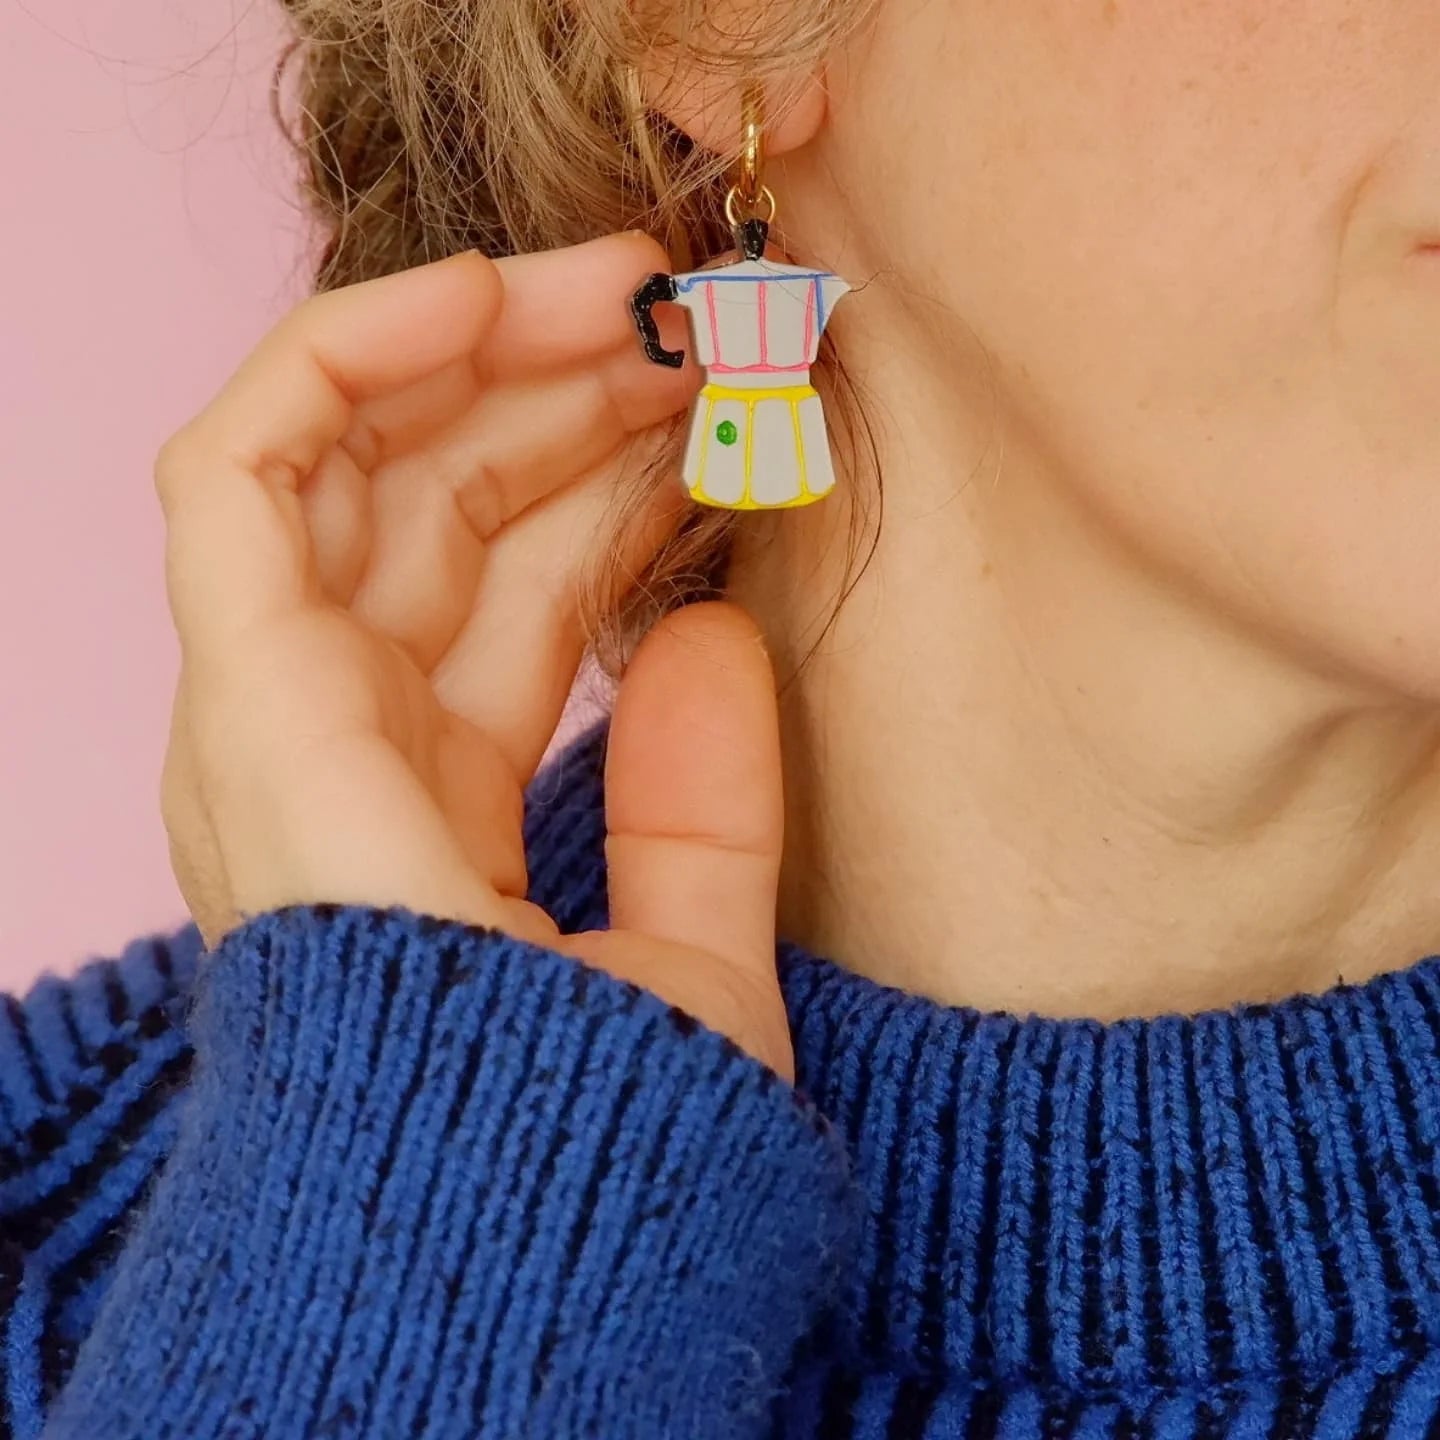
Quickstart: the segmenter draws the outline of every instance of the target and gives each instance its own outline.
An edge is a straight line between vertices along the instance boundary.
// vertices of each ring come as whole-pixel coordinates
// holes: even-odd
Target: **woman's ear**
[[[637,65],[641,96],[647,108],[663,115],[698,146],[716,153],[738,153],[742,134],[742,99],[745,81],[741,75],[691,63],[679,46],[655,46]],[[826,94],[821,70],[805,76],[769,81],[763,86],[763,134],[765,155],[776,158],[809,142],[818,133],[826,114]]]

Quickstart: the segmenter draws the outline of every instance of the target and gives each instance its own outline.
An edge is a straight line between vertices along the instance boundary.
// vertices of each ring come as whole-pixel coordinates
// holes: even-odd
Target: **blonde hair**
[[[330,289],[472,248],[494,256],[568,245],[627,227],[643,227],[664,243],[677,270],[690,268],[731,246],[722,202],[736,154],[703,152],[666,119],[640,105],[634,67],[657,48],[654,25],[627,0],[282,0],[297,34],[278,71],[276,94],[288,132],[303,158],[306,192],[322,235],[314,286]],[[795,7],[775,6],[741,29],[724,31],[703,0],[678,0],[664,13],[666,58],[755,82],[803,73],[862,17],[867,0],[801,0]],[[612,598],[590,618],[602,657],[613,659],[660,611],[721,584],[732,515],[698,507],[642,577],[598,576],[591,592]],[[675,464],[673,443],[630,495],[618,497],[622,525]],[[815,379],[833,392],[840,375],[827,345]]]

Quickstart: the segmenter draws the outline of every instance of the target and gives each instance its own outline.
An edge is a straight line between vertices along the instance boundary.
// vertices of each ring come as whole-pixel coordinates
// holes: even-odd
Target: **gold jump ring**
[[[768,224],[773,221],[776,210],[775,196],[768,186],[762,184],[757,195],[748,198],[742,195],[739,186],[732,186],[726,196],[724,211],[727,221],[733,228],[741,223],[742,218],[738,208],[741,203],[752,213],[744,218],[762,218]],[[765,214],[756,217],[753,212],[759,210],[761,206],[765,206]]]

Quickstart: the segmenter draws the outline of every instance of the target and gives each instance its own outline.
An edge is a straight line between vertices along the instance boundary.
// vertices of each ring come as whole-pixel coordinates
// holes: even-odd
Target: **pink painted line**
[[[761,367],[768,366],[768,335],[767,312],[767,296],[769,285],[763,283],[757,287],[757,305],[759,332],[759,357]]]
[[[791,365],[758,364],[735,366],[715,363],[705,368],[718,373],[732,374],[745,373],[784,374],[807,372],[812,367],[807,363]]]
[[[705,285],[707,310],[712,340],[714,363],[718,364],[720,357],[720,331],[717,311],[715,285],[713,281]]]
[[[807,295],[804,319],[804,337],[802,353],[808,357],[812,352],[812,342],[814,334],[814,326],[816,302],[816,294],[818,287],[818,281],[814,281],[807,289]]]

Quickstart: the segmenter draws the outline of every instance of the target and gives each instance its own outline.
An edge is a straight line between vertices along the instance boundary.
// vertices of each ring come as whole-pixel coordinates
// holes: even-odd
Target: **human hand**
[[[183,658],[161,793],[173,864],[185,900],[210,946],[248,915],[303,902],[393,905],[496,929],[565,952],[656,992],[789,1077],[794,1065],[774,967],[774,916],[783,813],[773,679],[754,623],[730,604],[697,605],[666,619],[645,639],[623,678],[612,723],[606,779],[611,930],[567,937],[527,898],[521,799],[552,735],[584,650],[576,584],[601,534],[616,480],[648,433],[689,399],[697,376],[648,365],[631,331],[626,299],[642,277],[666,262],[653,241],[628,233],[560,251],[492,262],[473,252],[305,300],[266,336],[211,403],[163,446],[155,474],[167,524],[167,585]],[[675,487],[626,536],[620,569],[635,572],[672,527],[683,500]]]

